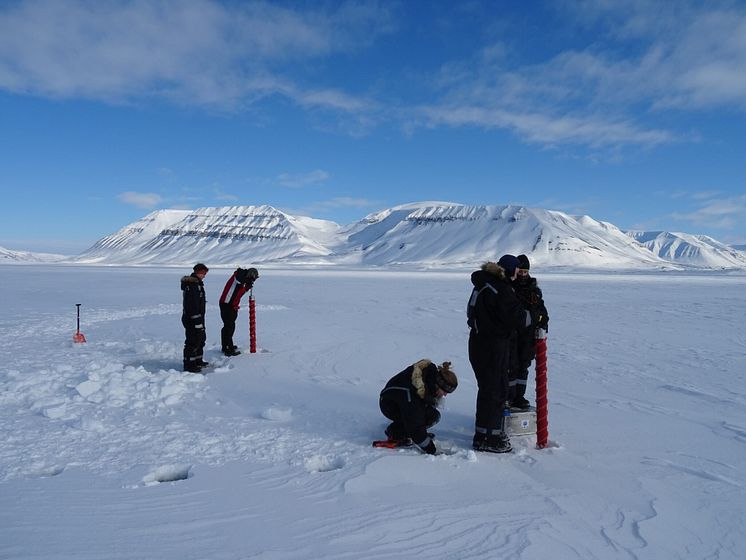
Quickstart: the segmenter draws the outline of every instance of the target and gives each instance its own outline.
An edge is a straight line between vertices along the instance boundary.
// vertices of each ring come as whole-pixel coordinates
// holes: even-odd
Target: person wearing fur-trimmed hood
[[[206,299],[203,281],[209,270],[206,265],[199,263],[193,267],[193,273],[181,278],[181,289],[183,293],[183,300],[182,323],[185,329],[185,339],[183,357],[185,371],[193,373],[200,373],[202,368],[210,364],[203,359],[203,350],[206,342],[205,319]]]
[[[450,362],[443,362],[439,367],[428,359],[422,359],[406,368],[390,379],[380,394],[379,405],[381,411],[391,422],[384,432],[390,441],[405,441],[409,439],[425,453],[434,454],[438,451],[432,434],[427,430],[440,420],[440,413],[437,408],[441,399],[456,389],[458,383],[456,375],[450,368]]]
[[[478,270],[472,273],[471,280],[474,287],[467,306],[467,322],[470,329],[468,348],[470,362],[474,371],[478,387],[476,406],[475,431],[473,446],[475,450],[496,453],[510,452],[512,447],[505,431],[503,412],[508,395],[511,341],[511,336],[515,331],[529,327],[532,323],[532,316],[521,305],[510,283],[515,277],[519,263],[514,255],[505,255],[497,262],[487,262]]]

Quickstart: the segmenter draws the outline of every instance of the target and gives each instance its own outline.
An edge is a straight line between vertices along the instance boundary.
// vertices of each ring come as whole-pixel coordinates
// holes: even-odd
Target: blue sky
[[[473,204],[517,204],[589,215],[627,229],[669,230],[710,235],[727,243],[746,244],[746,6],[743,2],[549,1],[381,1],[377,2],[115,1],[0,0],[0,200],[4,210],[0,228],[0,247],[73,254],[155,209],[267,204],[289,212],[348,224],[372,212],[407,202],[434,200]]]

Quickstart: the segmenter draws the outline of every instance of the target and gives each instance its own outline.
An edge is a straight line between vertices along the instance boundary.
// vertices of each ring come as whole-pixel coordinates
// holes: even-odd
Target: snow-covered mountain
[[[558,266],[598,268],[618,268],[666,266],[666,263],[632,240],[612,224],[596,221],[587,216],[576,218],[561,212],[515,206],[476,206],[433,204],[398,207],[368,216],[352,227],[349,240],[354,248],[360,251],[362,263],[379,265],[400,263],[441,264],[461,264],[472,265],[485,259],[497,259],[504,253],[527,254],[534,263],[541,266]]]
[[[746,268],[746,253],[737,250],[708,236],[687,234],[678,232],[652,231],[627,231],[628,235],[640,243],[656,255],[665,260],[685,265],[708,268]]]
[[[611,223],[598,221],[588,216],[572,216],[563,212],[512,205],[471,206],[448,202],[420,202],[395,207],[371,214],[359,221],[342,227],[334,222],[290,215],[267,205],[253,206],[209,207],[193,210],[165,210],[157,211],[105,238],[76,258],[76,262],[130,264],[188,264],[200,261],[226,265],[278,262],[386,266],[390,265],[443,266],[471,266],[506,253],[527,254],[536,266],[593,269],[746,268],[746,255],[708,237],[656,232],[623,232]],[[665,236],[673,236],[668,243]]]
[[[46,262],[46,263],[59,261],[70,258],[64,255],[47,253],[41,253],[10,250],[0,246],[0,262],[11,263],[29,263]]]
[[[225,264],[240,264],[273,261],[281,259],[325,256],[333,252],[327,245],[336,243],[339,226],[333,222],[289,215],[266,205],[255,206],[208,207],[195,210],[165,210],[157,211],[101,240],[77,258],[78,262],[137,263],[186,263],[199,260]]]
[[[191,210],[176,210],[168,209],[155,211],[135,222],[124,227],[118,231],[97,241],[93,246],[78,256],[76,260],[89,263],[102,262],[141,262],[141,252],[143,247],[153,241],[162,231],[167,230],[190,214]]]

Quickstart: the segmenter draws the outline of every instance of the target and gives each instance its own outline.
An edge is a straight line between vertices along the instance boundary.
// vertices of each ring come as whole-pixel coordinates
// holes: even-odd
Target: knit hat
[[[202,272],[200,271],[208,272],[209,270],[207,266],[201,263],[197,263],[193,268],[193,270],[196,274],[196,272]]]
[[[438,388],[442,389],[445,393],[452,393],[457,387],[458,383],[456,375],[450,368],[451,362],[443,362],[442,366],[438,366],[438,371],[435,378],[435,382]]]
[[[530,268],[530,263],[528,257],[524,254],[522,254],[517,257],[519,264],[518,269],[529,270]]]
[[[498,264],[502,267],[506,274],[509,278],[513,276],[516,268],[519,268],[519,261],[514,255],[506,254],[499,259]]]

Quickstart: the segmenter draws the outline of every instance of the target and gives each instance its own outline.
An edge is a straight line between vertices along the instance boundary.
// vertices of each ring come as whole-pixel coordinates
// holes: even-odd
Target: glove
[[[548,323],[549,317],[546,309],[543,305],[537,309],[539,309],[538,321],[536,325],[537,327],[542,329],[548,332]]]

